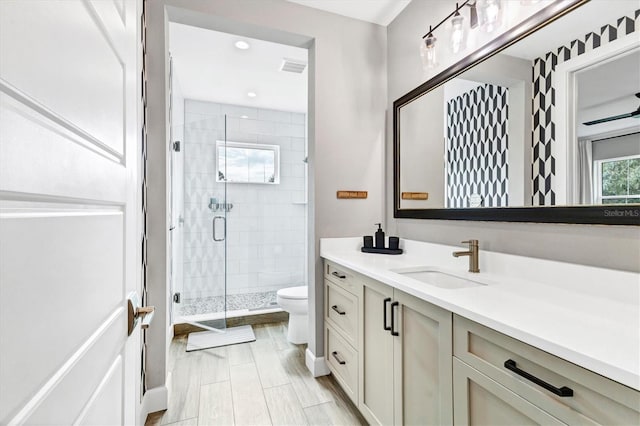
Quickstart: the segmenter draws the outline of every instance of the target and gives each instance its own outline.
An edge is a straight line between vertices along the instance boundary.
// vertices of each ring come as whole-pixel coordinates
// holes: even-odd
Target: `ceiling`
[[[294,3],[340,15],[385,26],[389,25],[395,18],[412,0],[287,0]]]
[[[576,74],[578,99],[577,114],[578,136],[583,137],[638,127],[640,123],[640,118],[627,118],[585,127],[583,122],[632,112],[638,108],[640,100],[633,95],[640,92],[640,50],[635,51]]]
[[[582,6],[574,12],[568,14],[511,46],[501,53],[504,54],[530,60],[540,57],[551,51],[568,44],[575,39],[583,38],[585,34],[596,30],[601,23],[612,23],[624,15],[633,17],[638,5],[638,1],[622,0],[607,0],[605,1],[592,1]]]
[[[173,66],[173,89],[176,94],[184,98],[229,104],[296,112],[307,112],[307,67],[301,74],[279,71],[284,58],[307,62],[307,49],[299,48],[220,32],[171,22],[169,29],[170,50]],[[241,50],[235,47],[235,43],[240,40],[246,41],[251,47],[246,50]],[[246,95],[250,91],[256,93],[257,97],[251,98]]]

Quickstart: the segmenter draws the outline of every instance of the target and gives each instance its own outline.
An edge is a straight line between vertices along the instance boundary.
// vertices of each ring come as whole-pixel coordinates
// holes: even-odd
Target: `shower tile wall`
[[[270,292],[288,286],[303,285],[305,281],[306,183],[306,165],[305,114],[243,107],[190,100],[185,100],[184,161],[185,179],[184,300],[222,295],[224,282],[224,243],[212,241],[212,221],[214,214],[208,207],[210,197],[224,200],[224,184],[215,182],[215,152],[216,140],[224,140],[224,115],[227,114],[227,141],[280,145],[280,184],[273,185],[263,184],[231,183],[227,185],[227,202],[234,204],[227,216],[227,293],[231,295]]]

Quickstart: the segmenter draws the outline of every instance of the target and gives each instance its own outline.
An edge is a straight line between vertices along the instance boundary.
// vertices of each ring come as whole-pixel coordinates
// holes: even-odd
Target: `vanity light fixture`
[[[454,15],[451,19],[452,28],[451,37],[451,49],[453,53],[458,53],[464,46],[466,39],[465,29],[464,24],[464,17],[460,14],[458,9],[458,5],[456,3],[456,10]]]
[[[483,30],[489,33],[500,27],[502,23],[502,7],[501,0],[477,0],[476,3],[480,26]]]
[[[240,40],[235,42],[235,47],[241,50],[246,50],[250,48],[250,47],[249,43],[243,40]]]
[[[471,0],[466,0],[460,4],[456,3],[456,7],[454,11],[433,27],[429,26],[429,32],[422,37],[423,41],[421,44],[420,52],[423,62],[424,69],[433,68],[437,65],[436,56],[436,43],[437,39],[434,35],[434,31],[439,28],[442,24],[451,18],[451,32],[450,47],[455,54],[464,49],[466,43],[467,33],[464,23],[465,19],[459,12],[466,6],[470,7],[469,25],[472,29],[478,27],[478,12],[476,5],[480,0],[471,3]]]
[[[436,49],[435,50],[437,38],[432,34],[430,26],[430,32],[423,37],[423,42],[421,45],[421,55],[424,67],[428,69],[434,68],[437,64]]]

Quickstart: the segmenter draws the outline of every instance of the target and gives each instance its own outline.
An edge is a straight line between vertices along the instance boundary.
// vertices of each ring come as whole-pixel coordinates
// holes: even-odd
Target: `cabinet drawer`
[[[358,384],[358,356],[356,351],[338,334],[333,327],[327,324],[325,331],[326,358],[329,368],[341,385],[343,389],[356,405],[358,400],[357,388]]]
[[[570,424],[640,424],[640,393],[632,389],[524,343],[471,321],[454,315],[454,356],[564,422]],[[553,389],[559,390],[564,387],[572,390],[573,396],[560,396],[555,394]],[[510,366],[518,369],[519,373],[509,369],[504,365],[508,360]]]
[[[325,315],[328,321],[337,329],[342,332],[343,336],[353,347],[357,347],[358,327],[358,298],[354,295],[344,290],[329,280],[325,280],[325,295],[326,305]]]
[[[324,273],[325,279],[327,279],[338,285],[344,289],[356,295],[360,292],[358,290],[361,285],[360,279],[355,272],[329,261],[325,261],[325,266]]]
[[[554,425],[561,426],[566,424],[522,398],[513,392],[459,360],[454,358],[453,362],[454,402],[453,406],[454,414],[454,425]]]

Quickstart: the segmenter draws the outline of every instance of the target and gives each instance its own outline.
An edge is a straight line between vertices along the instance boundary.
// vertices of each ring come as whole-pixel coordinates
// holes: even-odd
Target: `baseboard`
[[[305,364],[314,377],[324,376],[330,374],[330,370],[328,368],[324,357],[317,357],[307,348],[305,352]]]
[[[165,386],[160,386],[158,387],[147,390],[143,397],[140,408],[140,413],[139,424],[144,425],[149,414],[159,411],[166,410],[168,407],[168,388]]]

